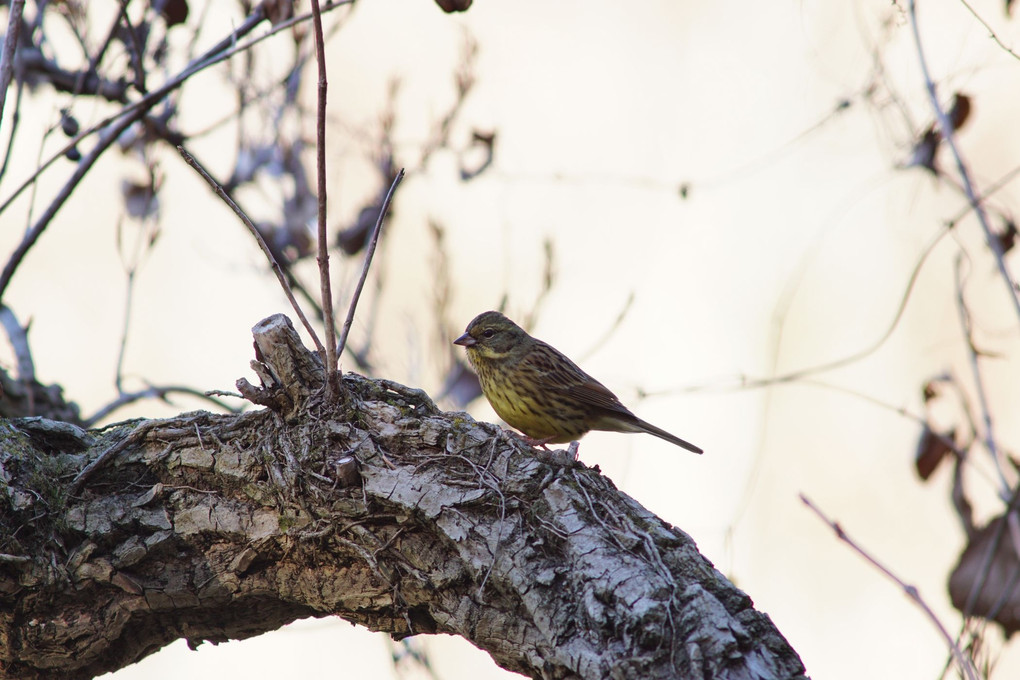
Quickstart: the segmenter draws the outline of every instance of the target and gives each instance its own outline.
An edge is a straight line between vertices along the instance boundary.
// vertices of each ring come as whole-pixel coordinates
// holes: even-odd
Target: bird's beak
[[[467,333],[465,333],[455,340],[454,340],[453,344],[468,347],[474,346],[477,342],[474,338]]]

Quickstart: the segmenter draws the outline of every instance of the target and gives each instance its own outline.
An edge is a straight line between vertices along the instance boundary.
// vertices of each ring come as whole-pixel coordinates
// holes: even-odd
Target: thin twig
[[[366,250],[365,259],[360,277],[352,298],[344,324],[342,328],[337,347],[337,355],[341,355],[345,347],[354,316],[356,307],[366,280],[371,263],[380,235],[383,222],[396,188],[405,175],[402,167],[395,177],[380,208],[375,227],[369,244]]]
[[[955,266],[955,283],[957,290],[957,305],[960,322],[965,338],[967,350],[975,387],[983,418],[984,430],[982,438],[991,457],[1000,481],[1000,497],[1004,500],[1008,499],[1010,492],[1010,485],[1005,476],[1000,460],[1000,453],[995,439],[989,403],[982,376],[979,363],[979,352],[974,342],[970,315],[964,297],[964,282],[962,274],[962,255],[957,255]]]
[[[14,143],[20,123],[20,109],[24,87],[24,81],[19,81],[17,84],[14,104],[6,149],[0,169],[0,182],[5,177],[12,154]]]
[[[902,406],[898,406],[884,401],[865,392],[856,390],[852,388],[811,378],[806,378],[798,382],[802,385],[828,390],[855,398],[889,412],[894,413],[923,427],[929,428],[933,435],[959,458],[966,458],[966,446],[958,446],[952,438],[944,434],[940,434],[931,429],[928,418],[913,412]]]
[[[7,261],[0,275],[0,301],[16,270],[27,253],[34,245],[83,178],[109,146],[113,144],[126,129],[145,116],[148,108],[139,108],[113,125],[101,135],[94,148],[80,160],[72,175],[65,183],[43,213],[26,233]]]
[[[147,91],[145,83],[144,61],[144,57],[138,34],[127,13],[127,1],[122,0],[120,7],[120,19],[122,20],[129,38],[129,44],[125,43],[129,50],[129,60],[131,67],[134,71],[135,80],[134,83],[136,89],[143,94]]]
[[[131,122],[138,120],[165,98],[169,94],[178,88],[192,76],[205,69],[219,63],[265,39],[279,30],[279,26],[267,33],[238,46],[238,40],[252,31],[266,18],[261,3],[241,26],[186,67],[176,76],[159,88],[81,132],[72,138],[60,149],[52,155],[8,197],[0,205],[1,215],[28,186],[34,186],[42,172],[73,149],[86,137],[106,128],[125,116],[129,117]],[[126,129],[126,125],[122,128],[118,126],[118,130]]]
[[[208,50],[200,57],[192,61],[176,76],[159,88],[79,133],[53,154],[9,196],[0,205],[0,215],[4,212],[22,192],[35,183],[42,172],[77,146],[82,139],[106,127],[123,116],[129,115],[141,107],[147,111],[197,73],[228,59],[312,17],[310,13],[303,14],[277,24],[264,34],[251,38],[243,43],[238,41],[250,33],[266,18],[261,2],[235,31]],[[330,11],[344,5],[353,4],[353,0],[335,0],[325,8]]]
[[[133,306],[135,271],[132,267],[127,273],[127,282],[125,294],[125,306],[118,353],[115,368],[115,380],[114,384],[116,389],[119,394],[123,393],[122,385],[123,383],[123,367],[126,354],[126,349],[131,322],[131,317]]]
[[[222,187],[186,149],[179,145],[177,149],[187,164],[194,168],[205,180],[219,197],[229,206],[245,225],[256,241],[269,261],[273,270],[277,277],[289,302],[312,339],[321,355],[324,351],[324,347],[314,329],[306,317],[296,299],[287,280],[287,276],[276,260],[264,239],[250,219],[231,198]]]
[[[1019,322],[1020,320],[1020,299],[1016,291],[1016,285],[1006,265],[1002,245],[992,230],[983,206],[978,198],[966,166],[956,144],[952,122],[938,100],[935,84],[930,74],[921,41],[916,13],[916,0],[910,0],[909,5],[910,21],[921,69],[930,101],[942,136],[952,153],[967,198],[972,206],[984,233],[986,241],[994,254],[997,265],[1003,280],[1006,285]]]
[[[101,123],[99,127],[107,125],[93,149],[80,160],[75,170],[39,218],[26,233],[11,255],[0,274],[0,300],[25,255],[33,246],[71,194],[98,159],[127,128],[142,118],[168,94],[182,84],[192,72],[205,67],[205,62],[215,63],[220,58],[224,58],[219,53],[230,48],[239,37],[254,29],[265,18],[261,5],[245,23],[234,32],[231,37],[214,46],[198,63],[190,66],[164,86]],[[0,206],[0,214],[25,187],[34,184],[42,167]],[[60,154],[74,147],[86,133],[79,133]],[[94,125],[90,132],[100,128]],[[53,161],[52,157],[43,167]]]
[[[0,55],[0,123],[2,123],[6,94],[13,75],[13,68],[14,54],[18,43],[21,21],[25,0],[13,0],[9,6],[9,14],[7,31],[5,35],[2,55]]]
[[[986,187],[984,192],[979,198],[979,202],[983,204],[986,201],[995,193],[1009,184],[1015,178],[1020,174],[1020,165],[1018,165],[991,184]],[[974,208],[968,202],[967,206],[958,211],[947,223],[953,225],[960,221]]]
[[[94,54],[88,60],[88,67],[79,71],[70,95],[73,103],[82,92],[89,73],[99,75],[98,71],[100,64],[117,35],[122,13],[118,13],[112,22],[104,40]],[[126,0],[120,0],[121,12],[126,10]],[[83,56],[88,57],[87,48],[83,43]]]
[[[916,587],[905,582],[897,576],[889,569],[866,551],[847,535],[838,522],[830,519],[811,501],[803,494],[799,494],[800,500],[824,522],[832,528],[838,539],[845,543],[863,558],[901,588],[906,595],[922,610],[937,629],[950,649],[961,670],[968,680],[978,680],[977,672],[970,660],[966,658],[962,651],[930,607],[921,597]]]
[[[95,459],[83,468],[71,482],[66,493],[72,497],[96,470],[106,464],[109,460],[128,447],[141,441],[152,429],[158,425],[159,421],[152,420],[137,426],[132,432],[105,450]]]
[[[100,421],[107,418],[113,413],[123,407],[143,399],[161,399],[168,402],[167,397],[172,394],[183,394],[205,400],[230,413],[240,413],[242,408],[232,407],[221,400],[215,398],[217,394],[240,398],[240,395],[226,392],[206,392],[186,386],[151,386],[145,389],[133,392],[120,392],[116,399],[103,407],[87,418],[83,419],[84,426],[88,428],[94,427]]]
[[[896,312],[883,334],[875,341],[866,347],[843,357],[812,366],[797,369],[771,377],[761,377],[739,376],[734,383],[723,385],[697,385],[684,388],[654,391],[639,391],[639,397],[644,398],[669,394],[710,391],[732,391],[762,388],[799,381],[812,375],[833,370],[862,360],[880,349],[891,336],[898,326],[905,312],[909,300],[913,293],[923,266],[940,241],[953,230],[951,224],[939,232],[928,244],[921,254],[910,275]]]
[[[973,8],[966,0],[960,0],[961,3],[988,32],[993,41],[1002,49],[1015,59],[1020,60],[1020,56],[1002,42],[996,33],[991,27]],[[1009,2],[1005,3],[1008,9]]]
[[[320,9],[318,0],[312,0],[313,29],[318,73],[317,94],[317,118],[316,122],[317,142],[317,232],[318,244],[317,261],[319,268],[320,290],[325,329],[328,334],[325,357],[328,391],[336,384],[335,376],[338,365],[338,354],[336,350],[334,330],[334,318],[329,261],[327,226],[327,194],[326,187],[325,130],[327,95],[327,80],[323,33]]]
[[[631,290],[627,299],[614,320],[596,341],[585,351],[580,356],[578,361],[582,364],[597,352],[608,342],[621,326],[627,315],[631,309],[635,299],[635,293]]]
[[[34,364],[28,339],[27,326],[22,326],[10,308],[0,305],[0,323],[6,332],[17,361],[17,378],[28,383],[35,380]]]

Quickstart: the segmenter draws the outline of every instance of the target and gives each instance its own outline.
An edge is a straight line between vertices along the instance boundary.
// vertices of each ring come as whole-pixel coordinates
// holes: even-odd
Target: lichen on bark
[[[303,617],[335,615],[397,637],[436,632],[463,635],[511,671],[542,678],[795,678],[804,674],[799,659],[770,621],[699,554],[692,539],[616,489],[597,469],[539,454],[516,437],[461,413],[442,413],[423,392],[390,382],[345,374],[341,398],[327,402],[321,389],[321,364],[301,346],[287,318],[277,316],[255,326],[261,386],[239,385],[243,393],[268,408],[239,415],[192,413],[161,421],[141,421],[70,437],[16,420],[0,423],[0,668],[7,677],[85,678],[124,666],[181,637],[194,644],[250,637]]]

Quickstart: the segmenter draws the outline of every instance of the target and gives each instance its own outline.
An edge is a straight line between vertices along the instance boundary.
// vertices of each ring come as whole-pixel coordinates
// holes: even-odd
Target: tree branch
[[[441,413],[421,391],[347,373],[343,401],[327,400],[321,388],[325,366],[301,345],[288,318],[277,315],[255,326],[260,387],[239,380],[240,391],[272,407],[239,415],[193,413],[167,420],[126,423],[104,431],[51,431],[19,421],[0,422],[0,675],[23,678],[86,678],[130,664],[178,637],[195,644],[254,636],[301,617],[335,615],[396,637],[438,632],[463,635],[509,670],[541,678],[802,678],[803,665],[769,619],[700,555],[690,537],[654,516],[594,469],[544,462],[518,439],[460,413]]]
[[[916,10],[916,0],[910,0],[909,5],[910,22],[921,69],[932,108],[942,136],[953,156],[965,194],[983,231],[986,241],[994,256],[1001,276],[1008,289],[1008,295],[1020,322],[1020,298],[1017,294],[1017,286],[1006,264],[1002,246],[992,230],[983,205],[975,190],[966,165],[956,143],[953,125],[938,99],[935,83],[930,74],[922,45]]]
[[[25,0],[12,0],[9,7],[8,25],[0,58],[0,122],[2,122],[6,96],[13,72],[15,50],[19,40],[19,36]]]
[[[362,271],[351,300],[346,318],[338,341],[336,353],[338,357],[345,349],[359,299],[365,283],[380,236],[383,223],[396,188],[404,177],[403,167],[395,176],[383,201],[376,219],[375,226],[365,254]]]
[[[271,249],[255,225],[247,215],[237,204],[220,183],[214,179],[197,159],[180,144],[176,148],[186,163],[198,172],[201,177],[207,182],[219,198],[225,202],[244,224],[263,252],[279,282],[284,293],[305,329],[309,334],[318,351],[323,352],[324,348],[314,328],[310,323],[296,299],[289,283],[289,278],[280,265]],[[332,331],[327,331],[331,337]]]
[[[332,392],[339,381],[334,318],[334,313],[329,265],[327,217],[326,163],[325,156],[326,128],[327,76],[321,15],[318,0],[311,0],[313,32],[318,76],[317,85],[316,149],[317,169],[317,261],[319,268],[321,302],[327,339],[324,359],[327,371],[327,389]]]

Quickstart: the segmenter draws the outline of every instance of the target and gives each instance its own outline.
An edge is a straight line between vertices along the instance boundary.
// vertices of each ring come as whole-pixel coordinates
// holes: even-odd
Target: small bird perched
[[[649,433],[695,453],[702,454],[702,449],[640,419],[624,406],[610,390],[586,373],[562,353],[546,343],[532,337],[500,312],[490,311],[478,315],[454,343],[465,347],[471,364],[478,375],[483,392],[497,414],[511,426],[521,431],[536,445],[559,444],[575,441],[591,430]]]

